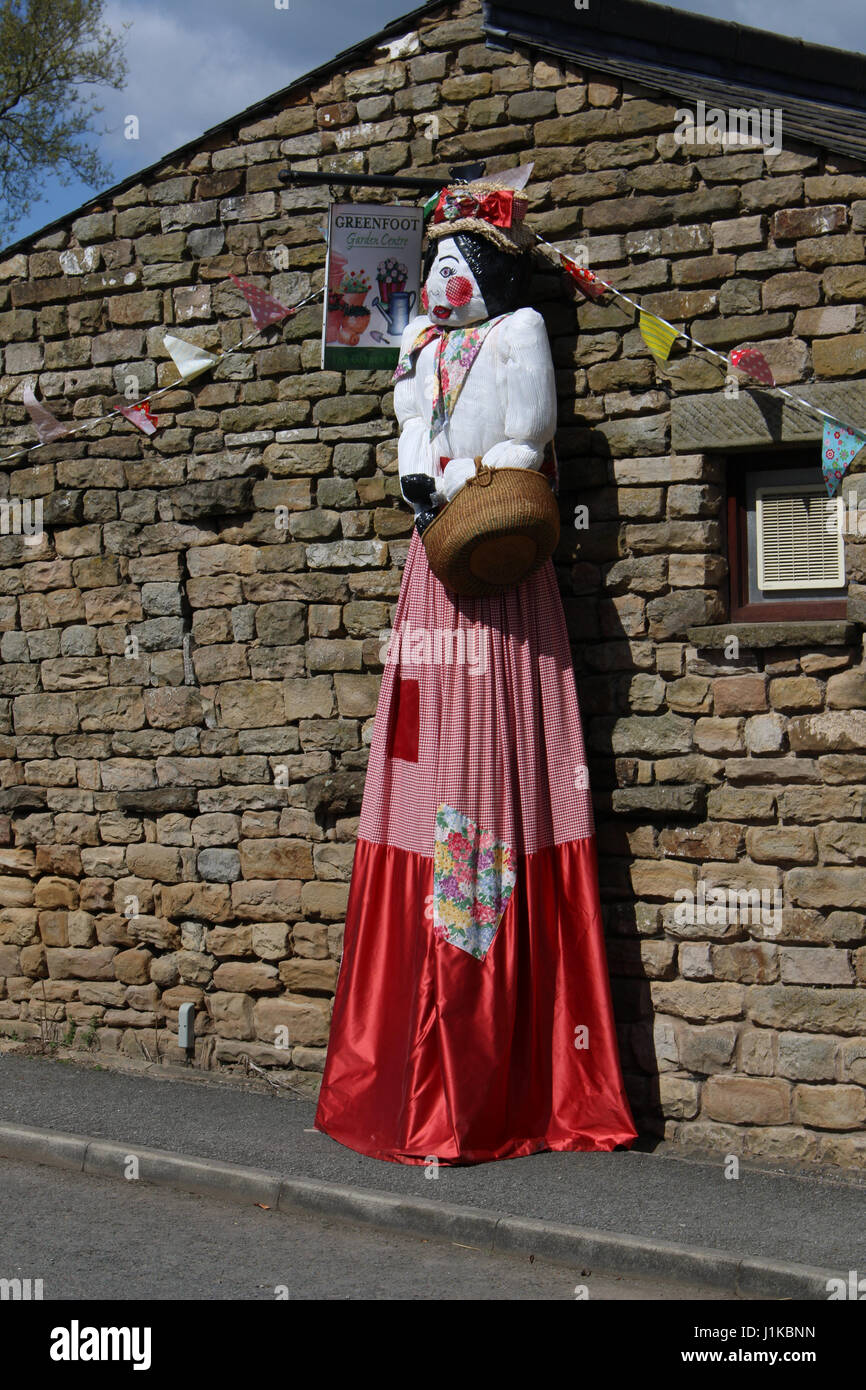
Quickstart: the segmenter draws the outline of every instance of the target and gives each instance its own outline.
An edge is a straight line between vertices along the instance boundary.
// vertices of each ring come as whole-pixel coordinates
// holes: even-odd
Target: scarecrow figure
[[[431,570],[422,536],[473,478],[478,467],[555,471],[551,446],[557,422],[554,372],[543,318],[522,303],[527,293],[533,237],[523,224],[526,202],[510,186],[487,180],[442,191],[432,211],[421,314],[406,326],[395,380],[401,487],[416,516],[381,686],[360,818],[329,1048],[316,1119],[317,1128],[360,1153],[407,1164],[470,1164],[552,1150],[611,1150],[636,1138],[620,1071],[604,948],[590,792],[569,642],[552,562],[548,557],[529,577],[496,593],[471,598],[451,592]]]

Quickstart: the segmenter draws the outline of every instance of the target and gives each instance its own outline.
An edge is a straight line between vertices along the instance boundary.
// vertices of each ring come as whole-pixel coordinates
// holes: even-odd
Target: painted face
[[[436,255],[425,283],[424,294],[428,315],[433,322],[448,327],[463,326],[487,319],[489,314],[475,276],[460,251],[454,237],[443,237],[438,243]]]

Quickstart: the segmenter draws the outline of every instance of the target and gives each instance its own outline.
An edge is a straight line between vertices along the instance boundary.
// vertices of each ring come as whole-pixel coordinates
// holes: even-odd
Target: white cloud
[[[155,163],[173,150],[279,90],[336,55],[340,50],[362,41],[413,7],[411,0],[289,0],[289,9],[277,9],[274,0],[186,0],[174,8],[165,0],[107,0],[103,22],[116,34],[127,23],[124,46],[129,72],[124,90],[86,89],[105,109],[92,120],[96,133],[87,140],[111,167],[111,184]],[[44,198],[12,232],[15,240],[31,234],[101,192],[75,179],[65,185],[55,176],[44,178]],[[124,137],[124,120],[129,114],[139,117],[139,139],[129,140]]]
[[[263,43],[261,33],[238,22],[238,7],[234,6],[235,23],[206,6],[187,6],[183,12],[110,1],[105,10],[106,21],[116,32],[124,20],[132,21],[125,43],[129,74],[124,91],[107,93],[102,121],[112,131],[101,139],[105,158],[130,170],[148,165],[207,129],[291,82],[305,71],[308,55],[295,49],[288,27],[285,35],[275,35],[269,43]],[[136,142],[124,139],[124,118],[131,114],[138,117],[140,139]],[[269,12],[282,21],[288,26],[290,12]]]

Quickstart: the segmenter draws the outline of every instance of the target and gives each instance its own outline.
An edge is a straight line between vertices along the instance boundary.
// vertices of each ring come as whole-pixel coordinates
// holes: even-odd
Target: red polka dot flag
[[[762,353],[756,349],[734,349],[730,354],[731,365],[766,385],[771,387],[775,385],[774,377],[768,362]]]
[[[290,315],[293,311],[264,290],[232,275],[231,278],[242,292],[250,308],[252,319],[257,329],[262,329]]]

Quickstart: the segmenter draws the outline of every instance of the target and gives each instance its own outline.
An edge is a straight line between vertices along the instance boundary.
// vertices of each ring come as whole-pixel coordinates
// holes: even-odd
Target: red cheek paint
[[[473,289],[471,283],[467,278],[460,276],[453,276],[448,279],[446,287],[446,296],[450,304],[458,307],[467,304],[472,299]]]
[[[426,313],[429,309],[429,299],[426,284],[422,289],[420,298],[421,306]]]

